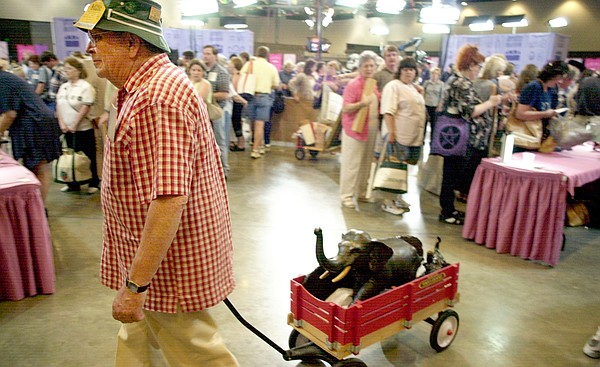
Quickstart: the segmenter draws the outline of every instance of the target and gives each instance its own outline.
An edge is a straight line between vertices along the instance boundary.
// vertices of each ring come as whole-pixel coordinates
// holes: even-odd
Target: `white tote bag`
[[[90,166],[91,160],[82,152],[75,152],[71,149],[65,149],[62,154],[57,160],[53,161],[52,172],[54,181],[60,183],[78,183],[83,184],[89,182],[92,177]]]

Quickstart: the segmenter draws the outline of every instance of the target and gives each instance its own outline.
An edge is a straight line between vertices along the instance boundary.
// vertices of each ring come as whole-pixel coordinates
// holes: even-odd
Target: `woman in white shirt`
[[[99,180],[97,173],[96,148],[95,140],[94,125],[87,115],[95,101],[95,91],[91,84],[84,80],[87,75],[82,63],[76,57],[68,57],[64,62],[64,71],[69,81],[61,85],[56,97],[57,105],[57,114],[59,122],[59,126],[65,135],[67,146],[77,152],[82,151],[89,158],[91,162],[90,166],[92,177],[89,183],[87,193],[92,194],[98,192]],[[75,183],[65,186],[60,190],[64,192],[75,191],[80,191],[80,183]]]
[[[415,84],[418,69],[415,59],[407,57],[400,62],[396,76],[394,80],[386,84],[382,92],[381,105],[381,112],[384,116],[385,123],[382,129],[382,136],[387,136],[388,146],[386,150],[391,149],[392,154],[399,160],[408,164],[415,165],[419,160],[423,143],[426,118],[425,99]],[[409,205],[399,195],[393,200],[384,200],[382,206],[383,210],[392,214],[400,215],[409,210]]]

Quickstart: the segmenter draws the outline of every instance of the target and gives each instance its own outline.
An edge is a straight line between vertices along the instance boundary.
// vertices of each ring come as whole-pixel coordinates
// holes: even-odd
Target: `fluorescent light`
[[[494,24],[492,20],[488,20],[485,22],[473,23],[469,24],[469,27],[471,31],[490,31],[494,29]]]
[[[331,17],[325,17],[322,21],[322,23],[323,27],[327,27],[328,25],[332,23],[332,21],[333,21]]]
[[[311,19],[306,19],[305,22],[310,28],[313,28],[315,24],[315,21]]]
[[[376,6],[376,10],[381,13],[392,14],[398,14],[405,8],[406,4],[406,0],[377,0]]]
[[[217,1],[218,0],[207,0],[200,2],[196,0],[181,0],[179,4],[180,10],[183,15],[195,15],[216,13],[220,10]]]
[[[553,28],[563,27],[568,25],[568,22],[566,18],[562,17],[557,17],[559,18],[556,18],[549,20],[549,25]]]
[[[508,22],[502,23],[503,28],[504,27],[511,28],[520,27],[524,27],[528,26],[528,22],[524,17],[521,21],[517,22]]]
[[[255,4],[257,3],[257,0],[233,0],[233,4],[234,3],[236,8],[243,7]]]
[[[434,6],[422,8],[420,12],[419,19],[419,23],[432,24],[456,24],[460,16],[460,10],[455,7],[447,5],[440,6]]]
[[[450,32],[450,28],[448,25],[442,24],[423,24],[423,33],[434,34],[449,34]]]
[[[370,28],[370,32],[375,35],[388,35],[390,31],[389,32],[389,28],[385,25],[376,25],[378,26],[373,26]]]
[[[314,13],[314,11],[310,8],[308,7],[304,7],[304,10],[307,15],[313,15]]]
[[[227,24],[223,26],[223,27],[227,29],[243,29],[248,28],[248,25],[246,24]]]

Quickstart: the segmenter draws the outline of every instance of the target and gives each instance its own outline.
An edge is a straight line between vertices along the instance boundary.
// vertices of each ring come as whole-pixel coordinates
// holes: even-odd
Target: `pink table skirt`
[[[51,239],[43,203],[39,189],[39,182],[31,172],[20,166],[8,165],[7,159],[4,155],[0,169],[0,300],[19,300],[29,296],[40,294],[52,294],[55,290],[55,281],[53,257]],[[16,180],[22,183],[16,185],[11,184]]]
[[[525,171],[497,164],[489,159],[484,159],[477,170],[469,193],[463,236],[489,248],[495,248],[497,253],[507,253],[527,259],[540,261],[553,266],[558,263],[562,244],[567,192],[567,179],[561,172]]]

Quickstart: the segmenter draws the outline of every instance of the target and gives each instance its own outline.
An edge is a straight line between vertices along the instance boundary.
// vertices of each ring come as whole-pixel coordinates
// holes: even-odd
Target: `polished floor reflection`
[[[359,210],[341,209],[338,197],[339,164],[337,155],[320,154],[317,161],[295,160],[292,147],[274,147],[263,159],[252,160],[247,152],[230,153],[231,172],[228,183],[235,249],[236,288],[230,299],[246,319],[283,348],[287,348],[287,339],[292,329],[285,323],[290,307],[290,279],[313,270],[316,265],[314,227],[323,228],[326,254],[334,256],[341,233],[349,228],[364,229],[374,237],[409,234],[419,237],[427,250],[432,248],[438,235],[443,238],[442,250],[448,262],[461,262],[459,288],[461,300],[454,309],[460,315],[460,329],[452,347],[438,354],[429,345],[430,325],[423,322],[363,350],[358,357],[370,367],[404,366],[421,367],[597,366],[599,362],[585,356],[581,350],[587,338],[595,332],[600,322],[600,230],[580,228],[565,228],[567,242],[559,264],[554,268],[491,250],[461,238],[461,226],[441,224],[437,219],[439,210],[437,197],[417,187],[416,168],[411,166],[409,192],[404,198],[412,204],[410,212],[398,217],[382,212],[378,203],[360,205]],[[54,184],[47,204],[55,254],[57,290],[54,295],[33,297],[17,302],[0,302],[0,366],[112,366],[119,324],[111,318],[112,292],[99,284],[98,266],[101,248],[102,217],[98,196],[59,193],[60,185]],[[222,304],[212,310],[221,327],[225,339],[243,367],[274,367],[297,366],[299,362],[287,362],[274,350],[243,327]]]

